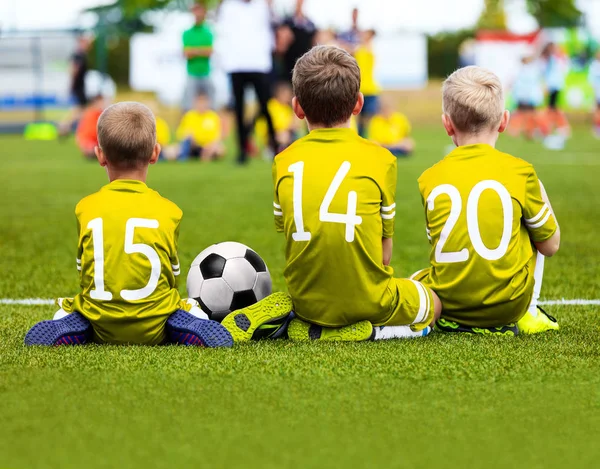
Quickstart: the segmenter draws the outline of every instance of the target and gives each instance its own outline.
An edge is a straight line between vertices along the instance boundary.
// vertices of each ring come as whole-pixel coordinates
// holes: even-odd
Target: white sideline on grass
[[[539,303],[542,306],[581,305],[600,305],[600,299],[557,299],[555,300],[540,300]],[[55,304],[55,300],[53,299],[30,298],[22,299],[0,298],[0,304],[5,305],[50,305]]]

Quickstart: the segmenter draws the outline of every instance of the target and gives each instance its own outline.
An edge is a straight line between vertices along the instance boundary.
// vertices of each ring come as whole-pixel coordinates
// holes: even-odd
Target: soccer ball
[[[234,242],[223,242],[211,246],[204,250],[194,259],[187,277],[187,288],[188,296],[199,302],[203,310],[212,320],[221,321],[231,312],[247,307],[261,300],[272,293],[272,281],[266,264],[257,253],[245,245]]]

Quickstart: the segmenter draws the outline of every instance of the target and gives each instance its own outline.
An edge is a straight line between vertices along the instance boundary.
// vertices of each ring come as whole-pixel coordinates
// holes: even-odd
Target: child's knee
[[[442,304],[440,299],[436,293],[432,290],[431,291],[433,299],[434,309],[434,317],[432,323],[434,323],[440,318],[442,311]]]

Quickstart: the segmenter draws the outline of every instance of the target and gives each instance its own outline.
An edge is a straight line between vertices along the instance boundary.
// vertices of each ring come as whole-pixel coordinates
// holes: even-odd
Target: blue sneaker
[[[25,337],[25,345],[55,346],[64,345],[82,345],[86,343],[90,340],[92,332],[92,327],[90,322],[83,316],[79,313],[75,312],[57,320],[50,320],[42,321],[34,325],[28,332]]]
[[[205,319],[201,319],[183,310],[179,310],[170,316],[167,321],[167,332],[171,342],[183,345],[207,347],[211,348],[218,347],[233,347],[233,342],[232,337],[228,330],[219,323],[215,321]]]

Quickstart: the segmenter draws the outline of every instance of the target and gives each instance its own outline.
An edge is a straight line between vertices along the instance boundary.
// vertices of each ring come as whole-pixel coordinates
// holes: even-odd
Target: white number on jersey
[[[331,204],[341,185],[351,169],[351,163],[346,161],[342,163],[325,195],[319,210],[319,218],[321,222],[338,223],[346,225],[345,238],[347,242],[353,242],[355,238],[355,227],[362,223],[362,217],[356,215],[357,203],[357,193],[353,191],[348,192],[347,212],[344,214],[329,212]],[[292,234],[293,241],[309,241],[311,238],[311,233],[304,230],[302,207],[303,183],[304,162],[298,162],[291,165],[288,169],[294,176],[293,195],[293,201],[294,219],[296,227],[296,232]]]
[[[150,262],[151,268],[150,277],[148,283],[145,287],[134,290],[129,290],[125,289],[120,292],[121,297],[128,301],[134,301],[146,298],[154,292],[158,284],[161,270],[160,259],[157,252],[151,247],[145,244],[133,242],[136,228],[143,228],[156,229],[160,226],[158,220],[137,218],[133,218],[126,221],[125,239],[125,243],[124,247],[125,253],[130,254],[140,253],[147,257]],[[92,230],[94,257],[94,280],[95,288],[89,292],[92,299],[105,301],[111,301],[113,296],[111,292],[105,290],[104,279],[104,252],[103,229],[103,222],[102,218],[97,218],[92,220],[88,223],[87,228]]]
[[[474,249],[484,259],[494,261],[503,257],[508,250],[511,236],[513,220],[512,200],[509,192],[501,183],[491,180],[484,180],[475,185],[468,196],[466,214],[468,234]],[[457,188],[449,184],[444,184],[435,188],[430,194],[427,200],[428,211],[433,211],[435,199],[440,195],[444,194],[449,196],[451,204],[450,214],[442,230],[435,248],[435,258],[437,263],[454,263],[467,261],[470,253],[466,247],[457,252],[443,252],[443,248],[446,243],[460,216],[462,209],[462,199]],[[479,227],[478,208],[481,195],[486,190],[494,190],[500,199],[503,211],[503,227],[501,241],[496,249],[489,249],[483,242]]]

